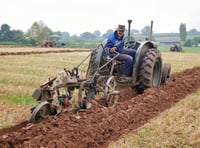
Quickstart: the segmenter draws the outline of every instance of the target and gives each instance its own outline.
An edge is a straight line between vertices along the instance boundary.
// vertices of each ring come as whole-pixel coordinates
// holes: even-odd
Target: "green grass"
[[[6,100],[14,104],[19,105],[34,105],[35,104],[36,106],[37,102],[38,101],[34,100],[31,96],[9,96],[5,99],[8,99]]]

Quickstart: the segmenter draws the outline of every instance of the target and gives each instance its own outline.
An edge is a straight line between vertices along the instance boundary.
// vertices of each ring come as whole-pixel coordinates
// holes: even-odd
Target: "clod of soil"
[[[21,125],[22,128],[17,127],[6,131],[0,130],[0,147],[73,147],[80,147],[78,148],[91,147],[99,148],[106,147],[112,141],[118,140],[123,134],[127,134],[132,132],[165,110],[172,107],[176,103],[187,96],[187,95],[195,92],[200,86],[200,67],[194,67],[194,68],[186,70],[182,72],[171,75],[171,81],[167,84],[155,89],[148,89],[143,94],[137,95],[129,88],[122,90],[120,101],[113,109],[112,107],[108,108],[98,104],[93,105],[93,107],[82,113],[76,114],[64,111],[59,115],[55,117],[51,117],[37,124],[29,124]]]

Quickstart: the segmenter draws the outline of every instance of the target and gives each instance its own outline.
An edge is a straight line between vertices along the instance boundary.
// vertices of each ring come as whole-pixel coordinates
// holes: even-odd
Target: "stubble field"
[[[1,107],[0,110],[0,128],[3,128],[18,124],[18,123],[27,119],[30,114],[30,108],[34,106],[36,103],[31,97],[33,90],[50,77],[54,77],[61,70],[65,67],[69,68],[69,69],[75,66],[90,53],[88,52],[73,52],[71,53],[59,53],[41,54],[19,55],[9,55],[0,57],[0,103]],[[106,144],[102,144],[102,146],[108,146],[109,143],[111,148],[112,147],[172,147],[170,146],[179,147],[186,146],[190,147],[197,146],[200,142],[200,121],[199,117],[200,107],[200,93],[199,86],[196,87],[195,92],[189,93],[178,100],[182,100],[173,103],[169,109],[159,113],[159,114],[139,126],[132,131],[127,132],[125,138],[121,137],[125,134],[119,134],[117,139],[121,138],[117,143],[115,138],[113,138],[114,142],[112,144],[112,138],[111,134]],[[162,54],[164,63],[171,63],[172,68],[172,72],[175,76],[175,79],[178,79],[176,75],[187,69],[191,69],[200,66],[200,54],[188,53],[178,53],[166,52]],[[87,70],[87,60],[80,69]],[[0,139],[0,143],[4,140],[5,136],[4,134],[3,139]],[[88,143],[80,147],[88,146]],[[196,72],[199,77],[200,73]],[[89,143],[93,146],[97,145]],[[199,68],[196,69],[198,72]]]

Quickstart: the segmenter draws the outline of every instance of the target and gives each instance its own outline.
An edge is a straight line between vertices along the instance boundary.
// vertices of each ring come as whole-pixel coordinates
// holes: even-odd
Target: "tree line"
[[[27,32],[24,32],[20,30],[11,30],[11,27],[7,24],[2,24],[0,30],[0,44],[9,45],[33,46],[41,46],[44,40],[48,40],[54,42],[56,42],[58,46],[64,43],[66,46],[71,47],[85,48],[96,47],[97,44],[107,38],[114,30],[110,29],[107,30],[106,33],[101,33],[98,29],[93,32],[84,32],[79,35],[72,35],[68,32],[53,31],[46,25],[41,21],[38,22],[34,22]],[[188,39],[187,41],[187,35],[190,34],[199,34],[200,36],[200,32],[195,29],[191,29],[191,30],[187,32],[186,29],[186,24],[181,23],[179,27],[179,32],[180,40],[187,46],[197,45],[200,43],[200,39],[199,37],[195,37],[192,39]],[[141,30],[141,31],[134,29],[131,30],[130,34],[131,34],[133,38],[137,39],[142,37],[143,38],[148,37],[150,33],[150,26],[144,26]],[[157,39],[153,36],[154,40],[156,40]]]

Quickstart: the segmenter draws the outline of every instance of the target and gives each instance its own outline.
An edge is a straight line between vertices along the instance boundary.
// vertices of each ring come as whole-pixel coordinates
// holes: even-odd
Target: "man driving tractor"
[[[120,53],[119,54],[119,56],[117,56],[116,60],[122,61],[124,62],[123,71],[122,70],[123,77],[130,77],[132,76],[132,72],[133,64],[135,56],[136,51],[132,49],[128,49],[124,48],[124,42],[125,38],[124,34],[125,30],[125,25],[118,25],[118,28],[109,36],[106,44],[105,47],[107,55],[112,58],[116,55],[116,52]]]

